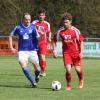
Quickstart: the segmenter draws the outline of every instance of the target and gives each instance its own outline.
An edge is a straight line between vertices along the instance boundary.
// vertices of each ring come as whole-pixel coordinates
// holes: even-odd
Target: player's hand
[[[51,38],[48,38],[48,42],[51,42]]]
[[[83,58],[83,54],[81,52],[79,55],[81,59]]]
[[[42,35],[46,34],[46,31],[42,28],[40,28],[39,31],[41,34]]]
[[[11,48],[12,53],[15,53],[13,54],[17,53],[17,50],[15,48]]]
[[[46,33],[44,29],[42,28],[39,29],[40,34],[40,38],[39,36],[38,40],[42,40],[43,37]]]
[[[53,50],[53,57],[56,58],[57,58],[57,51],[55,50]]]

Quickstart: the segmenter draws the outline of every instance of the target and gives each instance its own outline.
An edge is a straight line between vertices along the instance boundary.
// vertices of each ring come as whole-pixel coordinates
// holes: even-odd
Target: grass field
[[[31,88],[30,85],[29,81],[27,80],[22,72],[20,67],[17,61],[17,57],[12,56],[4,57],[6,56],[1,56],[0,59],[0,100],[100,100],[100,60],[98,59],[83,59],[83,64],[84,74],[85,84],[83,89],[79,90],[77,89],[78,83],[77,75],[76,74],[74,70],[74,68],[72,68],[72,84],[73,88],[70,92],[65,90],[66,83],[65,80],[64,76],[65,72],[62,60],[61,58],[55,59],[51,58],[47,58],[48,63],[47,70],[47,76],[45,77],[41,77],[38,86],[38,88]],[[57,80],[61,82],[62,86],[62,89],[59,91],[52,91],[51,87],[51,83],[53,80]],[[30,63],[29,66],[30,72],[34,74],[34,71]]]

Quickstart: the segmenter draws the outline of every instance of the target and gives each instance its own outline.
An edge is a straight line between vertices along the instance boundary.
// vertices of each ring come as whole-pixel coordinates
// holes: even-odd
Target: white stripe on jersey
[[[46,21],[44,21],[48,26],[48,30],[47,31],[48,33],[51,32],[50,24]]]
[[[10,36],[14,36],[14,33],[17,27],[17,25],[12,32],[11,31]]]
[[[47,32],[51,32],[50,24],[46,21],[43,22],[46,23],[48,25],[48,29]],[[39,23],[39,20],[34,20],[32,23],[35,25],[38,21]]]
[[[36,34],[37,36],[35,37],[39,38],[40,36],[36,28],[36,27],[35,25]]]
[[[79,41],[79,36],[81,33],[80,32],[76,27],[72,26],[71,29],[75,31],[77,40]]]
[[[56,32],[57,36],[57,42],[60,38],[60,33],[63,29],[64,31],[64,27],[62,27]]]
[[[79,36],[81,33],[80,32],[76,27],[72,26],[71,29],[75,31],[78,42],[79,40]],[[59,40],[60,36],[61,35],[59,35],[61,31],[65,29],[66,28],[62,27],[57,31],[56,35],[57,33],[57,40]]]
[[[39,23],[39,20],[35,20],[31,23],[35,25],[38,21]]]

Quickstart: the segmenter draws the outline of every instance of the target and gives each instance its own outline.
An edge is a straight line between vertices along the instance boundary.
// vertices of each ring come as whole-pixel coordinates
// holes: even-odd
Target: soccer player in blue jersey
[[[32,24],[31,23],[31,15],[29,13],[25,13],[22,19],[22,20],[21,24],[17,25],[11,33],[10,32],[9,38],[9,42],[10,48],[13,53],[16,53],[17,51],[13,46],[13,36],[18,36],[18,56],[19,64],[21,65],[22,71],[23,71],[25,75],[31,83],[33,87],[36,87],[37,85],[38,80],[39,82],[39,76],[41,68],[40,69],[39,61],[37,53],[38,47],[38,43],[37,45],[38,39],[39,39],[43,36],[42,35],[40,36],[37,31],[34,25]],[[35,68],[35,77],[34,79],[30,72],[27,66],[28,62],[29,60],[33,65]],[[42,33],[42,30],[41,31]],[[43,33],[44,35],[44,32]]]

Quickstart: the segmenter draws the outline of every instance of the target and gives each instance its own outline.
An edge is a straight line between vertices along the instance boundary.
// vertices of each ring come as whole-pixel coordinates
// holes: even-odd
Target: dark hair
[[[72,15],[70,13],[66,12],[66,14],[65,12],[62,18],[63,22],[65,20],[72,20]]]
[[[44,8],[40,8],[38,12],[38,14],[42,13],[46,13],[46,10]]]

